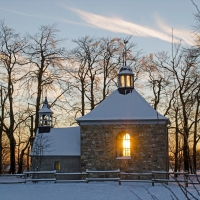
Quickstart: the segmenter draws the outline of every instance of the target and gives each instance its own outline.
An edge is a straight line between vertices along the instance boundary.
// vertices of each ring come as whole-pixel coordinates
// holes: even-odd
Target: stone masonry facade
[[[168,141],[167,124],[138,124],[120,125],[116,124],[110,125],[81,125],[81,169],[83,172],[87,169],[96,170],[110,170],[119,169],[124,172],[149,172],[155,170],[168,170]],[[130,134],[131,140],[131,157],[125,159],[122,157],[118,157],[117,152],[118,151],[117,140],[118,134],[123,134],[121,133],[126,133]]]
[[[76,172],[80,172],[80,156],[43,156],[41,159],[41,166],[39,170],[42,171],[53,171],[54,169],[54,164],[56,161],[60,162],[60,171],[57,171],[61,173],[65,172],[70,173]],[[78,175],[57,175],[57,179],[60,180],[80,179],[82,178]],[[51,178],[54,176],[51,174],[43,174],[39,176],[43,178]],[[31,158],[34,159],[34,157]]]
[[[54,164],[56,161],[60,162],[60,172],[79,172],[80,170],[80,157],[78,156],[43,156],[42,160],[41,161],[41,169],[39,170],[43,170],[50,171],[54,170]]]

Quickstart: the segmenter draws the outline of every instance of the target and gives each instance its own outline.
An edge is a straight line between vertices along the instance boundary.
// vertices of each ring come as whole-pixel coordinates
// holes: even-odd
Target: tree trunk
[[[16,173],[22,173],[23,171],[23,159],[25,152],[25,151],[27,148],[29,144],[29,140],[26,145],[22,150],[20,155],[19,160],[18,172]]]
[[[22,173],[23,167],[23,158],[25,149],[24,151],[24,148],[21,152],[19,159],[18,169],[17,173]]]
[[[188,141],[187,138],[184,137],[184,143],[183,150],[184,164],[184,170],[189,172],[189,168],[188,155],[188,149],[187,145]]]
[[[0,125],[0,174],[2,174],[2,152],[3,148],[2,143],[3,127],[4,115],[4,106],[3,99],[3,95],[2,86],[0,92],[1,98],[0,96],[1,100],[1,103],[0,101],[1,105],[1,116],[0,120],[1,118]]]
[[[178,131],[176,131],[175,134],[175,154],[174,152],[175,158],[175,166],[174,171],[177,172],[178,170]]]
[[[26,158],[27,162],[27,171],[31,170],[30,169],[30,156],[29,158],[30,153],[30,149],[31,147],[29,145],[27,155],[27,160]]]
[[[177,172],[178,170],[178,149],[179,145],[178,141],[179,143],[178,136],[178,108],[176,108],[175,111],[175,118],[176,124],[175,139],[175,154],[174,152],[175,158],[175,166],[174,171]]]
[[[14,174],[16,170],[15,167],[15,152],[16,142],[14,137],[12,136],[10,139],[10,168],[9,172],[10,174]]]
[[[85,91],[84,84],[84,80],[82,81],[81,79],[81,92],[82,90],[81,95],[81,113],[83,117],[85,114]]]
[[[2,125],[0,125],[0,174],[2,174],[2,149],[3,151],[2,142],[2,127],[1,129]]]
[[[95,106],[94,99],[94,77],[95,76],[91,75],[91,85],[90,89],[91,101],[90,103],[91,107],[90,109],[93,110]]]
[[[39,113],[38,113],[40,109],[40,105],[42,92],[42,74],[41,70],[40,70],[38,78],[38,85],[37,92],[36,107],[35,120],[34,135],[35,138],[35,134],[36,135],[39,124]]]
[[[196,165],[197,167],[196,162],[196,140],[193,145],[193,166],[194,170],[193,168],[194,172],[195,174],[196,172]]]
[[[199,106],[200,102],[199,95],[199,91],[198,91],[196,96],[197,100],[196,110],[195,115],[194,127],[193,142],[193,165],[194,173],[196,173],[197,166],[196,159],[196,149],[198,141],[197,138],[197,132],[198,122]]]

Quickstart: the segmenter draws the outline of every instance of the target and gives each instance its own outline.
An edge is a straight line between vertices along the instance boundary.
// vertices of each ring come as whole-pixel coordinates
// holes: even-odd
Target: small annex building
[[[113,92],[103,101],[89,113],[77,119],[79,126],[75,127],[59,128],[52,128],[52,112],[49,107],[47,99],[45,99],[43,106],[39,113],[40,121],[37,134],[34,142],[32,154],[33,166],[39,158],[42,160],[40,169],[45,170],[57,170],[63,172],[83,172],[87,169],[96,170],[110,170],[119,169],[124,172],[148,172],[154,170],[168,170],[168,133],[167,126],[169,120],[154,110],[146,100],[134,89],[134,76],[130,67],[125,66],[120,69],[118,76],[118,88]],[[46,140],[47,148],[39,154],[37,148],[41,149],[42,140]],[[42,144],[44,149],[45,144]]]

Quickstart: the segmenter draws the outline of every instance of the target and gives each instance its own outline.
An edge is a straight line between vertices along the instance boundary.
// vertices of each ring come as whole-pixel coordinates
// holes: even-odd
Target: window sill
[[[123,156],[122,157],[118,157],[115,159],[131,159],[131,156]]]

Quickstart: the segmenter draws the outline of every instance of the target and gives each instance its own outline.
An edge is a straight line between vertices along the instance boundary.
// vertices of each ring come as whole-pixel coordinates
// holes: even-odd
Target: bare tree
[[[24,77],[24,83],[28,89],[31,99],[35,97],[37,101],[34,103],[35,107],[35,113],[34,132],[36,135],[38,124],[38,113],[42,100],[42,95],[45,91],[49,90],[53,90],[55,93],[60,90],[59,83],[61,76],[58,72],[58,66],[61,65],[65,55],[65,49],[60,47],[60,46],[63,41],[62,39],[58,39],[57,35],[58,31],[55,24],[50,26],[41,26],[36,34],[32,35],[27,33],[27,39],[29,43],[24,52],[25,52],[26,57],[30,64],[29,68],[27,68],[27,73]],[[61,91],[55,98],[62,95],[65,91]],[[36,90],[33,89],[36,88]]]
[[[175,49],[174,53],[171,60],[168,56],[163,56],[163,54],[157,54],[157,59],[156,63],[160,68],[168,71],[171,75],[173,81],[173,85],[175,93],[172,92],[173,101],[174,106],[170,108],[172,114],[172,108],[175,107],[175,114],[174,119],[179,120],[174,123],[171,128],[174,126],[175,131],[182,135],[184,139],[183,149],[184,163],[184,169],[193,172],[193,165],[190,158],[189,149],[189,139],[190,135],[195,133],[192,130],[195,123],[195,119],[193,114],[196,107],[196,103],[194,102],[194,98],[198,92],[199,84],[199,76],[197,68],[198,67],[195,63],[195,57],[191,56],[191,54],[185,53],[180,51],[180,44]]]
[[[111,93],[113,84],[114,85],[116,85],[116,81],[115,80],[117,76],[120,64],[120,58],[119,60],[120,55],[119,54],[120,50],[119,43],[120,39],[118,38],[108,39],[110,38],[101,38],[101,42],[100,45],[103,51],[102,51],[100,60],[99,64],[102,70],[102,76],[103,74],[102,81],[102,96],[100,100],[101,101],[102,101]]]
[[[16,119],[14,111],[14,104],[13,100],[14,90],[14,85],[16,84],[17,80],[17,75],[16,71],[19,65],[21,65],[23,60],[20,56],[20,54],[23,50],[27,44],[25,40],[20,38],[19,34],[16,34],[14,30],[10,28],[7,27],[3,21],[1,21],[0,24],[0,59],[2,71],[4,72],[3,76],[4,76],[2,80],[4,85],[7,89],[6,94],[7,92],[7,103],[8,105],[7,110],[8,118],[9,118],[6,122],[1,120],[1,125],[6,133],[10,143],[10,173],[15,173],[15,149],[16,143],[14,135],[15,130],[19,124],[18,122],[16,125]]]
[[[6,87],[5,89],[2,85],[0,91],[0,107],[1,111],[0,116],[0,175],[2,172],[2,160],[3,154],[2,156],[3,146],[2,140],[3,134],[3,125],[5,120],[5,116],[6,102],[8,95],[7,97],[7,92]]]
[[[73,41],[78,45],[73,50],[69,52],[68,57],[68,69],[63,68],[71,77],[71,84],[74,88],[74,96],[81,95],[80,99],[81,107],[78,106],[79,102],[75,100],[75,104],[72,105],[73,109],[76,108],[75,112],[76,117],[79,114],[83,115],[89,110],[91,110],[108,96],[114,89],[117,83],[116,79],[118,72],[119,68],[123,65],[125,65],[125,61],[132,67],[136,75],[136,80],[140,69],[138,63],[139,51],[135,51],[136,44],[130,42],[130,38],[122,39],[124,38],[92,38],[88,36]]]
[[[37,171],[40,170],[41,167],[44,154],[50,151],[50,147],[51,145],[50,140],[51,140],[49,136],[42,134],[37,134],[35,138],[34,143],[32,150],[31,157],[32,155],[32,169],[33,171]]]
[[[152,103],[153,108],[156,110],[160,107],[160,103],[162,106],[163,102],[163,99],[166,98],[166,88],[170,83],[169,78],[170,80],[170,75],[164,70],[158,67],[154,61],[154,57],[153,54],[148,55],[150,56],[145,56],[143,60],[142,61],[142,70],[144,75],[146,74],[148,78],[148,80],[146,84],[147,88],[149,88],[151,92],[150,95],[150,100]]]
[[[133,69],[134,75],[134,82],[136,82],[141,71],[142,71],[140,65],[142,60],[140,57],[141,51],[137,49],[137,45],[134,43],[130,41],[132,37],[128,37],[124,38],[113,38],[111,39],[107,38],[103,38],[101,39],[103,51],[102,54],[101,63],[100,63],[102,70],[101,74],[103,74],[102,88],[102,99],[101,101],[105,99],[111,92],[110,90],[113,90],[113,86],[116,86],[117,84],[116,78],[118,74],[119,69],[123,66],[127,65],[131,67]]]

